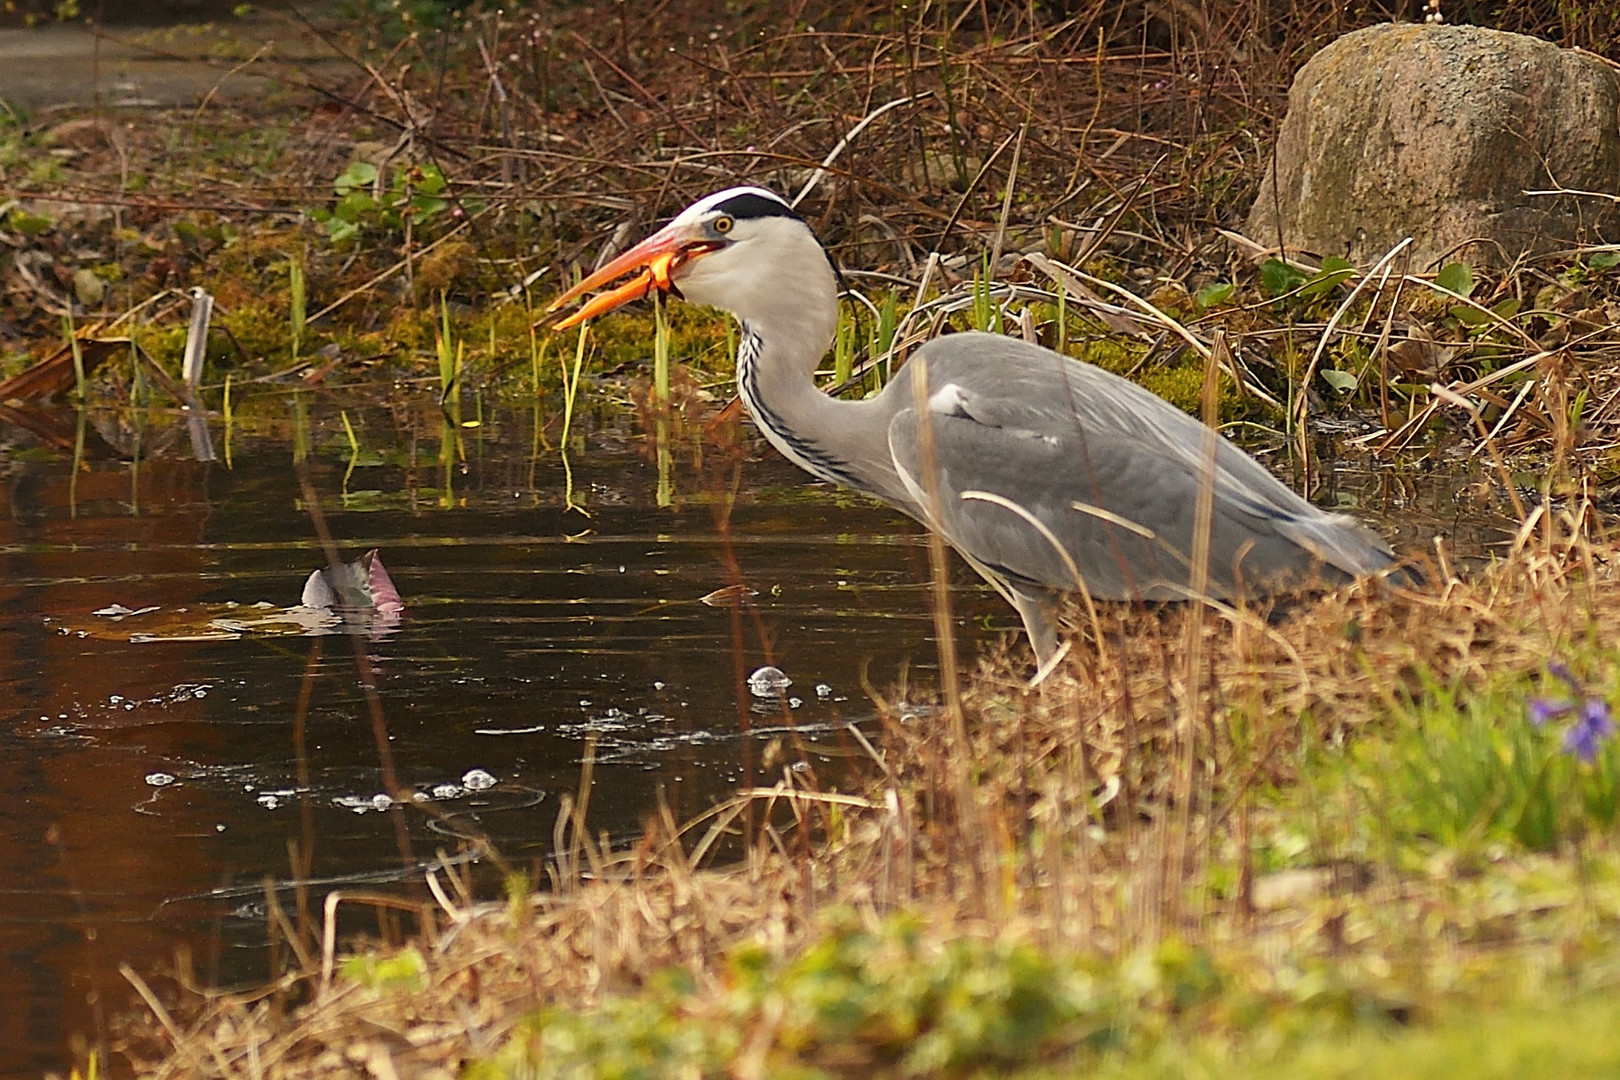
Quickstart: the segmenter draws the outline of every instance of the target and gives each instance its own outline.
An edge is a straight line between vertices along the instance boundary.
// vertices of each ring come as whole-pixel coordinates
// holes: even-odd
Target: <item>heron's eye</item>
[[[723,215],[712,221],[712,227],[714,231],[721,234],[725,234],[730,232],[734,223],[734,219],[729,216]]]

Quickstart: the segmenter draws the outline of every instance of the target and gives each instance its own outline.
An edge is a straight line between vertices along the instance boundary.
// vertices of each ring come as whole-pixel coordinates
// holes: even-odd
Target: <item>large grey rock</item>
[[[1581,242],[1620,239],[1620,207],[1608,199],[1572,196],[1525,196],[1525,190],[1620,191],[1620,77],[1601,61],[1534,38],[1476,27],[1397,24],[1365,28],[1334,41],[1303,66],[1294,79],[1274,158],[1245,229],[1252,239],[1274,246],[1280,233],[1286,246],[1368,262],[1406,236],[1413,235],[1413,266],[1424,266],[1452,254],[1477,264],[1499,263]]]

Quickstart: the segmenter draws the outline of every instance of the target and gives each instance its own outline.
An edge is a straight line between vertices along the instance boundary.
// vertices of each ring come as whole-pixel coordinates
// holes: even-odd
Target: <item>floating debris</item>
[[[115,604],[96,610],[91,614],[118,621],[130,616],[136,616],[153,612],[159,610],[159,605],[152,605],[133,610],[121,604]]]
[[[136,643],[165,642],[200,642],[234,640],[246,634],[312,636],[341,633],[366,634],[376,641],[397,629],[405,606],[376,549],[351,562],[312,572],[305,581],[298,606],[282,607],[268,603],[182,606],[166,610],[160,605],[132,607],[117,602],[93,611],[89,620],[71,613],[45,617],[60,633]],[[208,689],[205,685],[194,692],[200,698]]]
[[[495,786],[497,782],[496,778],[485,770],[476,768],[464,774],[461,781],[466,790],[475,792],[487,790]]]
[[[372,549],[356,560],[311,572],[303,587],[301,603],[305,608],[333,611],[373,611],[378,615],[398,617],[404,610],[404,604],[381,559],[378,549]]]
[[[718,607],[729,606],[752,599],[758,595],[757,591],[742,583],[715,590],[699,598],[699,602],[712,607]]]
[[[748,687],[751,694],[759,698],[773,698],[781,691],[792,685],[792,681],[783,671],[773,666],[765,666],[755,670],[748,678]]]

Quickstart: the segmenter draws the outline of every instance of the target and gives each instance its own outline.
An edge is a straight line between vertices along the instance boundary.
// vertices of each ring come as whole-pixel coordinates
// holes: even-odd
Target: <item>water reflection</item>
[[[295,865],[311,889],[277,894],[293,920],[336,884],[406,878],[428,864],[465,857],[462,837],[486,837],[516,866],[546,857],[560,792],[575,790],[586,744],[596,753],[590,815],[596,829],[632,836],[663,795],[677,818],[692,818],[747,779],[758,746],[796,725],[813,743],[838,744],[844,723],[871,718],[860,676],[889,687],[906,664],[926,682],[933,659],[926,594],[927,556],[912,524],[860,498],[813,486],[773,454],[743,464],[714,447],[695,458],[692,433],[667,428],[661,454],[647,453],[632,421],[575,416],[569,472],[528,413],[462,404],[477,426],[450,423],[423,397],[404,393],[380,405],[304,397],[237,400],[237,426],[214,435],[232,464],[195,462],[183,423],[124,415],[95,417],[95,457],[13,427],[0,499],[0,692],[10,704],[0,746],[0,1072],[8,1076],[64,1068],[69,1033],[93,1038],[133,999],[118,964],[152,975],[184,946],[208,982],[255,980],[268,974],[265,879],[286,883]],[[83,627],[112,605],[211,618],[227,604],[293,606],[311,569],[326,564],[302,474],[344,559],[379,549],[408,611],[389,634],[311,638],[248,632],[229,640],[142,640]],[[1401,533],[1462,532],[1469,513],[1458,483],[1341,475],[1342,501]],[[957,618],[970,647],[1017,623],[1012,614],[960,567]],[[793,681],[756,698],[749,682],[769,665]]]
[[[308,400],[232,430],[232,467],[194,462],[183,427],[97,417],[107,442],[139,457],[80,461],[16,432],[0,512],[0,687],[10,704],[0,771],[0,1074],[64,1068],[67,1032],[95,1035],[132,997],[117,964],[153,973],[185,944],[205,980],[235,981],[266,975],[263,880],[287,878],[295,861],[317,883],[390,878],[460,849],[460,835],[487,835],[518,866],[547,854],[559,791],[575,789],[587,739],[597,745],[592,821],[610,833],[633,834],[663,792],[677,816],[693,816],[742,781],[747,745],[773,736],[767,725],[746,740],[739,731],[738,675],[769,662],[838,693],[807,697],[793,717],[831,740],[842,721],[871,713],[856,684],[864,662],[884,682],[904,663],[930,662],[920,551],[907,524],[861,501],[805,490],[790,466],[769,460],[749,464],[750,489],[704,491],[702,471],[676,466],[661,510],[658,471],[628,427],[597,423],[573,453],[573,511],[556,454],[535,455],[528,415],[493,415],[442,440],[443,418],[428,402],[405,399],[381,408]],[[288,442],[308,450],[308,475],[345,559],[379,548],[409,610],[393,632],[352,650],[346,637],[140,635],[139,617],[92,614],[157,608],[165,617],[211,619],[228,604],[295,605],[310,569],[324,563]],[[740,577],[757,595],[749,609],[698,602]],[[383,727],[375,727],[360,671],[374,681]]]

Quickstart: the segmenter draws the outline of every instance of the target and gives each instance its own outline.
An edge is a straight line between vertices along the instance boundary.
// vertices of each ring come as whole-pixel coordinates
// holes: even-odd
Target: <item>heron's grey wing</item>
[[[963,552],[1010,576],[1070,588],[1077,568],[1094,595],[1112,597],[1185,595],[1197,495],[1211,446],[1209,429],[1129,381],[1011,338],[965,333],[937,340],[918,352],[927,369],[941,503],[937,524]],[[1332,567],[1350,576],[1369,573],[1389,564],[1392,556],[1379,538],[1350,519],[1324,513],[1290,491],[1253,459],[1218,436],[1212,438],[1216,465],[1210,560],[1211,591],[1225,595],[1249,588],[1280,587]],[[890,448],[897,467],[917,485],[916,498],[924,498],[916,409],[898,409],[890,426]]]
[[[916,410],[897,413],[890,425],[890,451],[916,503],[925,508],[926,519],[969,559],[1012,585],[1086,590],[1099,598],[1162,598],[1185,593],[1169,586],[1187,576],[1172,541],[1142,523],[1160,498],[1163,472],[1144,456],[1117,440],[1081,439],[988,425],[968,416],[931,413],[937,492],[931,492],[925,474]],[[1098,492],[1103,484],[1119,491]]]

